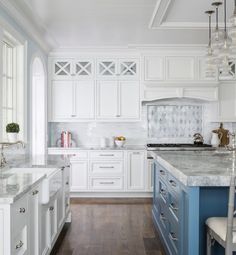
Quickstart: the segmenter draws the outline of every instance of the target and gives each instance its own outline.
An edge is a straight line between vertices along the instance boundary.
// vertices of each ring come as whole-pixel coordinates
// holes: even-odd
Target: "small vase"
[[[13,143],[17,142],[17,137],[18,133],[7,133],[8,142],[11,143]]]

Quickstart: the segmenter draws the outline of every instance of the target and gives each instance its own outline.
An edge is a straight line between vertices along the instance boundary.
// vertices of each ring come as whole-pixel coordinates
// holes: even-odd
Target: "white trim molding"
[[[183,30],[188,29],[197,29],[195,30],[204,29],[208,29],[208,22],[197,22],[170,22],[166,21],[167,16],[172,4],[175,0],[157,0],[156,6],[155,7],[151,18],[149,24],[149,29],[165,29],[163,30],[170,29],[179,29]],[[218,26],[223,27],[224,23],[220,23]],[[213,26],[215,25],[214,23]]]
[[[52,48],[57,47],[57,43],[49,34],[45,27],[41,24],[43,24],[39,17],[34,16],[36,15],[36,14],[32,12],[32,11],[28,4],[24,4],[26,2],[20,3],[20,1],[8,0],[0,0],[0,7],[4,9],[9,16],[12,17],[16,23],[18,23],[29,37],[39,44],[39,45],[45,53],[48,53]]]

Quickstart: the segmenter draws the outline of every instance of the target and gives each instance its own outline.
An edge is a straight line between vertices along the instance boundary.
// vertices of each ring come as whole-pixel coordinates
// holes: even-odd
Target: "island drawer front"
[[[169,247],[171,248],[172,252],[173,255],[180,255],[179,248],[179,241],[180,243],[179,236],[179,228],[178,224],[171,219],[169,217],[169,221],[168,236],[168,240],[170,244]]]
[[[177,193],[179,193],[180,189],[180,186],[178,181],[169,173],[168,174],[168,185],[172,191],[173,191]]]
[[[110,190],[122,190],[123,188],[123,178],[121,177],[102,178],[98,177],[91,177],[89,183],[90,185],[90,189],[95,190],[105,190],[103,191]]]
[[[28,211],[27,195],[17,201],[12,205],[11,212],[11,218],[12,228],[11,228],[13,233],[16,232],[24,226],[27,225]]]
[[[169,192],[168,202],[169,212],[170,217],[174,218],[174,219],[177,223],[179,220],[180,203],[179,199],[176,194],[172,193],[174,192]]]
[[[122,176],[123,174],[123,162],[121,161],[106,161],[102,162],[91,162],[90,165],[90,174],[93,175],[98,175],[106,177],[108,175]]]
[[[90,152],[90,159],[103,160],[123,160],[123,152],[121,151],[109,151],[105,150],[107,151],[98,151]]]
[[[161,179],[165,181],[167,181],[168,177],[168,173],[167,170],[160,165],[158,163],[157,168],[158,174]]]
[[[26,225],[21,228],[14,232],[13,232],[14,234],[11,245],[11,255],[20,255],[29,254],[27,244],[28,244],[27,235],[28,234],[27,232],[28,230]]]
[[[162,197],[162,200],[166,203],[168,203],[168,191],[167,186],[163,181],[159,180],[159,195],[161,199]]]
[[[168,218],[168,214],[167,207],[163,200],[160,199],[158,205],[158,220],[160,223],[162,227],[162,232],[166,235],[168,234],[169,224]]]

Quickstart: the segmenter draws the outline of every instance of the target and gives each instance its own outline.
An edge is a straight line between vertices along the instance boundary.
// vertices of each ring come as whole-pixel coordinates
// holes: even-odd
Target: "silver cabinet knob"
[[[24,244],[21,240],[15,247],[16,250],[21,248]]]
[[[54,207],[52,206],[48,209],[51,211],[55,210],[54,209]]]
[[[26,209],[24,208],[20,208],[19,211],[19,213],[25,213],[26,211]]]

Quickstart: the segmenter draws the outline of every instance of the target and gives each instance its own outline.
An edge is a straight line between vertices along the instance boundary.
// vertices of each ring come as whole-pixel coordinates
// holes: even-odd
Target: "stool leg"
[[[212,242],[211,241],[211,237],[209,231],[207,231],[207,255],[211,255],[211,246]]]

